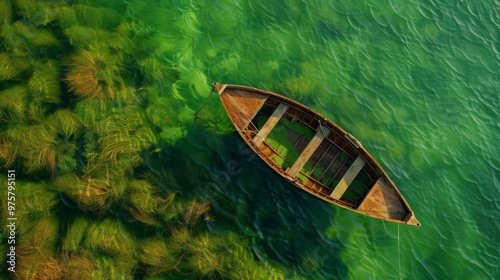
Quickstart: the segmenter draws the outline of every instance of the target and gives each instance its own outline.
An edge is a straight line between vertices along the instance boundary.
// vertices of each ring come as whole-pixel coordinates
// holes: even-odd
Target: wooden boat
[[[274,170],[295,186],[327,202],[355,212],[376,218],[398,223],[420,226],[412,210],[398,189],[382,168],[354,137],[332,122],[313,110],[289,98],[267,91],[245,86],[214,83],[213,86],[218,92],[223,105],[236,129],[244,140],[256,154]]]

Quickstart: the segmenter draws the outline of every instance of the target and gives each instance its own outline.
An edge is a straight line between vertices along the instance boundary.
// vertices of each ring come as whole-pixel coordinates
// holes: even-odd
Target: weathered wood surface
[[[302,152],[299,157],[288,171],[287,174],[292,177],[296,177],[297,175],[312,155],[316,150],[321,143],[324,138],[327,137],[330,132],[330,130],[324,126],[320,126],[315,135]]]
[[[353,157],[361,155],[361,159],[356,159],[344,176],[342,185],[338,186],[336,191],[324,192],[330,188],[322,186],[318,189],[315,185],[322,182],[312,183],[308,181],[297,180],[297,176],[304,166],[321,144],[327,134],[346,135],[347,132],[315,111],[289,98],[267,91],[250,87],[237,85],[226,85],[214,83],[214,87],[219,91],[220,98],[231,120],[241,136],[256,154],[274,170],[295,186],[325,201],[346,209],[372,217],[387,220],[393,222],[421,226],[410,207],[395,185],[389,178],[383,169],[361,145],[357,140],[346,137],[334,137],[334,141],[327,136],[331,144]],[[307,126],[319,119],[327,121],[317,131],[313,138],[304,149],[292,168],[285,171],[271,159],[278,154],[264,142],[257,145],[253,142],[258,129],[252,125],[251,121],[265,103],[274,106],[282,103],[288,105],[288,112],[297,111],[300,115],[297,119]],[[383,175],[371,179],[372,185],[367,193],[358,204],[354,204],[343,198],[344,192],[349,188],[349,184],[356,180],[356,175],[364,170],[371,170],[371,175],[378,173]],[[268,126],[271,132],[275,124]],[[281,115],[280,118],[286,117],[288,115]],[[289,176],[290,172],[295,176]],[[366,169],[362,166],[368,166]]]
[[[365,164],[365,162],[362,156],[358,156],[354,162],[334,189],[334,190],[330,196],[331,197],[335,199],[340,199],[349,186],[355,178],[359,173]]]
[[[266,122],[262,128],[253,139],[253,142],[258,146],[261,142],[265,140],[265,139],[281,118],[289,107],[285,103],[280,103]]]
[[[374,185],[364,200],[358,208],[358,211],[363,212],[367,215],[383,219],[403,219],[408,211],[404,206],[398,193],[388,182],[385,177],[381,177]],[[418,221],[414,220],[418,223]]]
[[[267,97],[266,95],[255,92],[250,92],[244,91],[237,89],[228,89],[226,86],[220,94],[221,101],[223,101],[229,116],[238,129],[244,129],[246,128],[265,102]]]

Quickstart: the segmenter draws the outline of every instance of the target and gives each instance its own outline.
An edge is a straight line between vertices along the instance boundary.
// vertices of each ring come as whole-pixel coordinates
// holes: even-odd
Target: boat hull
[[[271,168],[296,187],[324,201],[367,216],[398,223],[420,226],[410,207],[398,189],[383,169],[353,136],[315,111],[289,98],[264,90],[245,86],[214,83],[215,88],[228,115],[239,134],[252,150]]]

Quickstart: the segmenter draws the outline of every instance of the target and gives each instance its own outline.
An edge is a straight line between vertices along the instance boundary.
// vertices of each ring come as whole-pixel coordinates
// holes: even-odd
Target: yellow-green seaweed
[[[18,86],[11,87],[4,90],[0,91],[0,112],[1,116],[4,121],[12,121],[22,122],[27,119],[28,111],[28,104],[29,95],[26,88],[20,85],[16,85]]]
[[[64,275],[65,269],[64,265],[62,261],[51,254],[51,251],[42,251],[27,255],[20,255],[18,263],[18,267],[16,268],[15,279],[48,279],[52,280],[61,279]]]
[[[20,245],[20,250],[27,254],[34,254],[41,251],[54,251],[56,243],[59,238],[58,234],[59,232],[59,218],[54,214],[47,214],[36,219],[30,219],[18,226],[18,241]]]
[[[91,279],[93,272],[96,268],[95,264],[93,260],[93,256],[87,251],[83,250],[79,250],[78,252],[74,252],[70,254],[66,254],[61,258],[65,260],[64,263],[64,278],[69,280],[74,279]]]
[[[15,7],[19,14],[29,19],[32,24],[36,26],[43,26],[48,24],[55,19],[56,19],[59,13],[59,7],[67,1],[61,0],[52,0],[48,1],[38,0],[15,0]]]
[[[47,118],[43,124],[49,130],[58,135],[66,140],[68,140],[73,137],[77,137],[80,135],[81,131],[83,125],[82,124],[72,111],[66,109],[62,109],[47,117]]]
[[[70,58],[67,64],[69,68],[66,74],[65,79],[68,85],[70,91],[74,92],[78,96],[84,98],[98,98],[102,100],[109,98],[112,99],[123,97],[125,93],[125,85],[123,80],[120,75],[121,67],[121,62],[117,57],[107,54],[105,51],[99,50],[88,51],[84,50]]]
[[[38,63],[34,65],[34,71],[27,85],[27,89],[34,98],[39,99],[43,102],[52,103],[60,103],[62,94],[61,90],[60,81],[60,68],[58,62],[54,60],[49,60],[46,62]]]
[[[142,263],[146,265],[146,271],[153,274],[156,274],[178,268],[176,266],[180,257],[169,247],[167,242],[164,237],[153,237],[145,239],[140,242],[139,251],[139,259]]]
[[[58,164],[60,164],[64,156],[72,157],[76,149],[75,137],[79,135],[81,124],[69,110],[59,110],[45,119],[41,124],[34,125],[14,126],[6,130],[3,135],[7,141],[9,157],[15,158],[18,156],[23,159],[25,169],[29,172],[47,171],[53,175],[56,173]],[[24,93],[24,89],[19,87],[19,92]]]
[[[52,183],[52,187],[56,190],[62,192],[66,195],[83,209],[90,210],[98,214],[105,213],[107,208],[120,196],[123,189],[112,186],[110,180],[106,178],[97,179],[86,176],[87,177],[80,177],[73,173],[67,173],[67,174],[60,176]],[[121,186],[118,183],[117,186]]]
[[[86,217],[82,216],[78,216],[71,220],[65,235],[62,239],[62,248],[66,253],[71,253],[80,248],[83,241],[90,225],[91,221]]]
[[[57,164],[57,150],[56,152],[57,141],[52,133],[46,129],[41,125],[34,125],[30,126],[24,126],[12,127],[5,132],[13,151],[23,159],[24,169],[28,172],[33,173],[41,171],[48,171],[53,174],[55,172]]]
[[[10,80],[15,79],[23,72],[23,68],[19,68],[18,64],[14,63],[11,58],[11,56],[7,53],[2,52],[1,54],[0,52],[0,81]]]
[[[175,198],[175,192],[165,197],[159,190],[158,188],[154,187],[145,180],[131,180],[128,184],[123,199],[124,208],[132,215],[133,220],[141,222],[150,225],[159,225],[159,220],[155,217],[160,213],[166,211],[172,204]]]
[[[0,1],[0,22],[3,24],[10,24],[12,21],[13,11],[12,7],[12,3],[9,1]]]
[[[130,280],[134,279],[133,270],[136,263],[131,263],[127,265],[123,265],[123,263],[120,263],[122,257],[112,257],[98,255],[94,257],[94,266],[92,271],[90,279],[130,279]]]
[[[186,265],[190,267],[201,277],[214,277],[218,273],[223,275],[231,268],[227,267],[224,267],[223,259],[226,252],[226,245],[229,245],[230,241],[230,237],[226,236],[215,235],[207,233],[203,233],[198,235],[187,243],[186,246],[187,253],[185,266]]]
[[[17,196],[16,205],[16,213],[20,219],[32,220],[43,216],[55,210],[59,202],[58,194],[50,189],[48,185],[44,183],[38,183],[18,180],[16,192]]]
[[[135,257],[137,249],[134,240],[135,236],[127,228],[122,222],[114,218],[104,218],[106,219],[94,221],[88,228],[83,244],[84,247],[93,251],[101,251],[111,255],[125,257],[123,256]]]
[[[25,24],[21,21],[16,21],[11,25],[5,24],[1,26],[0,35],[4,40],[2,46],[15,57],[23,57],[32,60],[38,57],[47,57],[52,52],[56,52],[60,51],[61,45],[59,41],[54,35],[50,29],[42,28],[37,28],[33,26]]]

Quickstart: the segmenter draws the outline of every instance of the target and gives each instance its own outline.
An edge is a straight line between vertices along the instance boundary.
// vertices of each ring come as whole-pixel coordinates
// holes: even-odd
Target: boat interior
[[[359,143],[339,129],[330,125],[326,122],[319,120],[317,115],[312,112],[303,111],[300,107],[294,106],[270,95],[263,104],[261,108],[244,130],[246,135],[250,137],[259,150],[283,172],[298,179],[304,186],[319,195],[356,210],[373,186],[382,177],[382,172],[373,165],[369,158],[365,158],[358,150]]]

